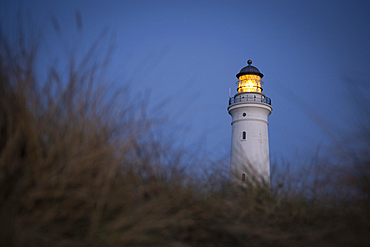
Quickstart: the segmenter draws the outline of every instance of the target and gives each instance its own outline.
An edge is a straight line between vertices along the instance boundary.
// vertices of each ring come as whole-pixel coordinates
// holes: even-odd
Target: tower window
[[[244,118],[246,115],[246,113],[241,114],[243,115]]]
[[[246,140],[246,131],[243,131],[242,134],[242,140]]]
[[[242,181],[245,181],[245,173],[243,173],[242,176]]]

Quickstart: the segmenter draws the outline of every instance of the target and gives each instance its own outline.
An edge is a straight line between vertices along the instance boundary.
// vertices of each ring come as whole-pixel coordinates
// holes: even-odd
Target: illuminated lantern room
[[[239,87],[237,89],[238,93],[247,92],[256,92],[261,93],[262,91],[263,82],[261,82],[261,78],[263,77],[263,74],[255,67],[251,65],[253,61],[249,60],[247,61],[248,65],[240,70],[240,72],[235,76],[240,80],[235,84]]]

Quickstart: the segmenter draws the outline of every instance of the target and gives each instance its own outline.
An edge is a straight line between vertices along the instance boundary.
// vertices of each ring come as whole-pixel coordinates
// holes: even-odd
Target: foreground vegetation
[[[90,51],[79,63],[71,61],[65,70],[52,66],[42,73],[47,74],[45,81],[40,81],[36,68],[37,46],[32,46],[22,39],[12,43],[1,33],[0,43],[0,246],[7,246],[314,246],[367,246],[370,240],[370,216],[368,159],[356,159],[360,172],[342,177],[348,186],[343,189],[347,196],[333,196],[314,190],[319,187],[294,188],[294,192],[287,190],[287,182],[277,183],[272,192],[266,187],[243,188],[231,186],[217,169],[210,174],[197,169],[195,177],[186,164],[193,158],[183,151],[174,150],[157,138],[151,121],[142,117],[140,106],[131,104],[125,91],[107,89],[101,75],[102,69],[98,62],[92,60],[94,50]],[[215,161],[208,166],[218,167]]]

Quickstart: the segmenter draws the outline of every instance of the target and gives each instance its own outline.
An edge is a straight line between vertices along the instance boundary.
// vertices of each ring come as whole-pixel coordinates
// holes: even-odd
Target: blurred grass
[[[208,160],[207,157],[193,157],[184,150],[173,150],[170,145],[158,140],[153,132],[153,123],[142,114],[143,108],[130,101],[127,91],[108,88],[101,75],[103,68],[94,58],[95,46],[78,63],[72,59],[65,72],[52,65],[44,71],[48,76],[45,82],[39,82],[35,68],[38,46],[34,43],[29,43],[20,35],[17,42],[10,42],[5,33],[0,34],[0,246],[313,246],[367,246],[370,240],[369,167],[369,152],[363,152],[361,157],[348,161],[359,170],[354,173],[335,171],[335,179],[329,179],[334,175],[333,166],[323,163],[313,155],[309,171],[304,171],[299,178],[288,177],[286,172],[274,172],[275,186],[272,190],[263,186],[246,188],[230,185],[225,174],[226,163],[211,161],[202,161],[193,172],[187,168],[186,160]],[[306,177],[311,174],[314,181]]]

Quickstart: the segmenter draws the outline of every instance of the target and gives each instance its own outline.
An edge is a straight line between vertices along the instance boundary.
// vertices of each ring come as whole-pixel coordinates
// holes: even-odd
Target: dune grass
[[[100,75],[102,68],[89,52],[79,63],[71,61],[66,71],[54,66],[45,69],[46,82],[39,82],[36,69],[37,46],[27,45],[23,39],[11,44],[2,32],[0,41],[0,246],[241,246],[367,246],[370,240],[369,186],[368,159],[355,159],[359,172],[341,177],[342,181],[348,182],[352,198],[340,197],[331,198],[324,193],[315,193],[319,186],[309,187],[296,187],[293,178],[290,191],[284,173],[273,175],[285,182],[271,189],[261,186],[238,187],[230,184],[223,170],[228,164],[209,160],[208,167],[215,167],[211,170],[198,168],[194,174],[187,166],[190,154],[183,150],[176,150],[155,137],[152,120],[141,117],[142,106],[133,103],[125,90],[110,90]],[[207,157],[197,157],[193,160],[207,160]],[[319,166],[319,160],[313,164]]]

